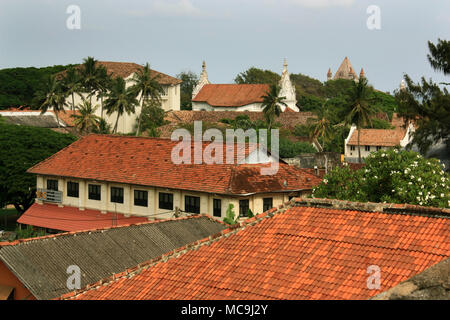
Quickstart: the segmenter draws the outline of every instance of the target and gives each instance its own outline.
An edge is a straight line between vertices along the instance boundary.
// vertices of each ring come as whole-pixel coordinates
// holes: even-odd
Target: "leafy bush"
[[[233,208],[234,210],[234,205],[230,203],[226,211],[226,217],[222,221],[230,225],[233,225],[237,223],[238,218],[235,214]]]
[[[321,198],[334,198],[343,200],[397,203],[404,203],[445,208],[450,206],[450,175],[444,171],[442,166],[437,159],[425,159],[416,152],[396,149],[382,150],[371,154],[366,160],[366,166],[358,171],[351,171],[348,167],[336,168],[326,176],[318,187],[313,190],[313,196]]]
[[[291,158],[296,156],[302,153],[314,153],[318,151],[309,143],[305,142],[293,142],[288,139],[284,138],[280,138],[279,143],[279,154],[281,158]]]

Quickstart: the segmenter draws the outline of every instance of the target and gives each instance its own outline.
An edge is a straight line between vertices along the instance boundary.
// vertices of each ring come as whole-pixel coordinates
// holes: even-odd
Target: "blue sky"
[[[109,1],[105,0],[78,1],[52,0],[0,0],[0,68],[55,65],[81,62],[84,57],[93,56],[99,60],[136,62],[142,64],[149,62],[154,69],[173,75],[185,70],[191,70],[200,74],[202,60],[206,60],[210,80],[214,83],[231,83],[237,74],[252,66],[281,72],[283,59],[287,57],[290,73],[302,73],[324,81],[329,67],[335,72],[344,57],[348,56],[357,72],[363,67],[369,80],[378,90],[391,91],[397,88],[404,72],[417,81],[421,75],[443,82],[445,78],[432,70],[426,59],[428,39],[436,42],[437,38],[450,39],[450,0],[392,0],[388,1],[340,0],[146,0]],[[81,30],[71,30],[66,27],[67,14],[66,10],[69,5],[78,5],[81,10]],[[381,30],[369,30],[365,24],[369,16],[366,11],[369,5],[377,5],[381,11]]]

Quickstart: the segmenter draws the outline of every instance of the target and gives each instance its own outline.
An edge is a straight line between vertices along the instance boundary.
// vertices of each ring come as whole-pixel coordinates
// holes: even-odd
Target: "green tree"
[[[434,143],[442,141],[450,148],[450,95],[446,88],[441,89],[438,85],[431,80],[427,81],[423,76],[420,83],[415,84],[408,75],[403,76],[407,85],[407,89],[396,92],[396,99],[399,105],[399,115],[403,117],[406,123],[413,120],[417,126],[413,136],[412,144],[416,144],[422,154],[425,154]],[[450,41],[439,40],[436,46],[429,42],[430,53],[428,59],[435,70],[441,71],[447,75],[450,62]]]
[[[67,71],[62,81],[63,90],[64,90],[66,95],[71,97],[72,102],[71,105],[71,110],[75,110],[75,100],[74,98],[75,94],[79,94],[81,90],[81,80],[80,76],[78,72],[75,68],[71,67]]]
[[[320,185],[313,190],[313,196],[321,198],[334,198],[343,200],[397,203],[404,203],[445,208],[450,206],[450,175],[444,171],[438,159],[425,159],[416,152],[405,150],[391,149],[383,150],[371,154],[366,160],[365,165],[362,169],[354,171],[346,167],[335,169],[325,176]]]
[[[152,76],[149,64],[147,63],[144,68],[139,70],[133,75],[132,80],[134,83],[130,89],[136,96],[140,95],[140,99],[139,104],[141,107],[141,111],[138,120],[137,128],[136,132],[136,136],[140,136],[142,116],[144,112],[144,105],[147,106],[150,99],[152,106],[156,105],[161,104],[161,96],[164,92],[162,87],[158,81],[158,76]]]
[[[110,134],[112,130],[111,126],[104,118],[100,118],[96,127],[93,127],[92,131],[93,133],[102,134]]]
[[[252,67],[247,70],[237,75],[235,79],[235,83],[240,84],[264,84],[277,85],[281,78],[279,74],[269,70],[264,70]]]
[[[96,116],[95,112],[98,108],[99,105],[93,106],[89,100],[82,98],[82,103],[79,107],[78,114],[71,115],[72,118],[74,118],[74,122],[77,129],[82,133],[89,133],[99,126],[100,117]]]
[[[192,93],[199,80],[198,75],[191,71],[186,71],[179,73],[176,77],[182,81],[180,88],[180,100],[181,110],[192,110]]]
[[[279,140],[279,154],[281,158],[292,158],[302,153],[314,153],[318,151],[309,143],[307,142],[293,142],[287,138],[281,137]]]
[[[90,101],[92,104],[92,97],[101,89],[101,85],[103,78],[106,73],[105,67],[98,65],[98,61],[91,57],[87,58],[83,59],[83,63],[81,65],[79,70],[80,74],[82,87],[85,93],[87,93]]]
[[[59,112],[65,113],[66,99],[67,96],[63,89],[61,82],[57,80],[55,76],[50,76],[47,80],[46,84],[43,90],[38,92],[38,93],[42,98],[43,101],[40,108],[41,110],[41,115],[48,111],[48,109],[52,109],[54,111],[57,121],[58,128],[60,128],[59,115],[58,117]]]
[[[371,124],[371,120],[372,116],[376,113],[376,109],[371,104],[370,95],[372,88],[368,85],[368,81],[365,77],[361,77],[358,82],[354,82],[350,96],[350,103],[347,108],[348,115],[346,121],[347,124],[356,124],[357,129],[358,133],[357,135],[358,155],[359,163],[361,163],[360,136],[360,132],[365,124]]]
[[[331,116],[329,110],[324,102],[321,107],[315,111],[316,116],[317,117],[309,121],[310,129],[310,139],[316,139],[321,138],[322,141],[327,142],[331,140],[333,136],[333,132],[331,120]],[[321,146],[323,151],[323,146]]]
[[[113,132],[117,133],[119,117],[125,113],[130,114],[135,112],[135,106],[139,104],[136,98],[135,92],[129,88],[127,90],[125,80],[119,77],[114,79],[112,83],[111,89],[105,101],[105,105],[108,115],[112,115],[115,111],[117,114],[117,116]]]
[[[226,216],[223,220],[223,222],[228,223],[226,224],[232,225],[236,224],[238,220],[238,218],[235,213],[233,209],[234,209],[234,205],[230,203],[226,211]]]
[[[109,89],[110,89],[112,81],[112,77],[108,74],[106,68],[102,67],[100,67],[97,72],[97,99],[100,99],[100,106],[101,110],[100,117],[103,118],[104,112],[104,98],[107,97]]]
[[[281,112],[280,105],[287,106],[287,105],[284,101],[286,97],[279,97],[280,87],[276,85],[271,85],[269,90],[266,95],[262,97],[263,101],[262,106],[265,119],[268,127],[268,131],[270,132],[276,117],[280,116]]]
[[[141,113],[142,117],[142,131],[149,130],[152,132],[157,132],[156,128],[157,128],[167,123],[165,120],[165,111],[161,107],[159,103],[152,100],[147,100],[144,105]]]
[[[49,129],[43,128],[13,125],[0,122],[0,148],[2,151],[0,154],[0,190],[2,190],[2,196],[7,204],[13,204],[19,213],[23,213],[33,202],[35,196],[36,186],[36,177],[26,172],[27,169],[49,157],[77,139],[72,135],[55,132]]]

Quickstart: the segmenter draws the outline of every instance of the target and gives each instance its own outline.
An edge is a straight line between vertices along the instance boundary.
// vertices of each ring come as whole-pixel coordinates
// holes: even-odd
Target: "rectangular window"
[[[221,199],[213,199],[213,216],[217,217],[221,217],[222,216],[221,211]]]
[[[264,198],[263,201],[263,212],[264,212],[272,208],[273,208],[273,198]]]
[[[47,182],[47,189],[49,190],[58,191],[58,180],[56,180],[48,179]]]
[[[159,208],[162,209],[173,210],[173,194],[167,193],[159,193]]]
[[[200,197],[189,196],[185,196],[185,210],[186,212],[199,214],[200,212]]]
[[[370,146],[365,146],[365,151],[370,151]]]
[[[247,199],[243,200],[239,200],[239,216],[242,217],[246,217],[248,216],[249,206],[249,200]]]
[[[95,185],[89,184],[88,187],[88,199],[93,200],[101,200],[101,186],[99,185]]]
[[[114,203],[123,203],[124,198],[123,197],[123,188],[115,187],[111,187],[111,202]]]
[[[142,190],[134,190],[134,205],[136,206],[140,206],[147,207],[148,205],[148,191]]]
[[[73,182],[67,182],[67,196],[72,197],[78,198],[79,196],[79,183]]]
[[[350,150],[353,151],[355,151],[355,146],[351,145],[353,146],[350,146]]]
[[[163,96],[168,96],[169,87],[167,86],[162,86],[163,90]]]
[[[382,147],[381,146],[377,146],[376,149],[377,151],[381,150]]]

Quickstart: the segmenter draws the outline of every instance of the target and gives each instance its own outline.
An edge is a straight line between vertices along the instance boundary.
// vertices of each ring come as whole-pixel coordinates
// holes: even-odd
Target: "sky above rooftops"
[[[0,68],[35,66],[39,67],[58,64],[80,63],[86,56],[94,56],[97,60],[135,62],[141,64],[149,62],[154,69],[174,76],[181,71],[191,70],[200,74],[202,60],[206,60],[209,77],[212,83],[232,83],[237,74],[253,66],[281,73],[283,61],[287,57],[290,73],[303,73],[324,82],[329,67],[335,72],[344,58],[348,56],[358,75],[362,66],[370,82],[378,89],[391,92],[398,87],[404,73],[408,73],[416,82],[422,75],[440,82],[445,81],[443,75],[433,72],[426,58],[428,40],[436,42],[437,38],[450,39],[450,0],[415,1],[399,0],[394,1],[382,0],[249,0],[245,1],[231,0],[148,0],[109,1],[103,0],[88,1],[42,0],[0,0]],[[66,27],[66,21],[70,15],[65,12],[70,5],[78,5],[81,10],[81,30],[71,30]],[[370,15],[366,11],[370,5],[379,5],[381,17],[381,30],[368,30],[366,23]]]

